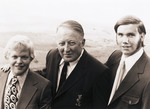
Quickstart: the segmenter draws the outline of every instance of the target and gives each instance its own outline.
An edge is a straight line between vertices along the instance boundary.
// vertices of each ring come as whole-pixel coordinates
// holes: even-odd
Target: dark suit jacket
[[[50,108],[51,90],[51,84],[48,80],[37,74],[36,74],[29,70],[29,72],[28,73],[22,89],[22,92],[21,92],[19,100],[17,105],[17,109],[50,109],[49,106]],[[1,71],[0,74],[0,109],[3,109],[3,98],[5,89],[5,85],[7,81],[7,79],[9,72],[4,73],[4,72]]]
[[[59,65],[61,58],[57,49],[56,49],[48,52],[46,60],[46,78],[50,80],[52,83],[52,109],[74,109],[83,108],[90,109],[90,108],[94,109],[98,108],[99,109],[104,109],[103,105],[104,106],[105,106],[107,101],[106,101],[108,97],[107,94],[107,90],[106,88],[108,87],[107,82],[108,84],[107,72],[108,68],[90,55],[85,51],[84,52],[81,58],[75,68],[72,72],[68,78],[65,82],[62,88],[57,92],[56,93],[57,81],[58,71]]]
[[[150,109],[150,60],[148,56],[147,56],[145,52],[144,52],[140,58],[134,65],[130,70],[120,85],[113,98],[109,106],[108,105],[108,109]],[[122,53],[119,51],[115,51],[109,58],[107,62],[108,67],[112,70],[111,81],[112,79],[112,86],[114,81],[114,80],[119,63],[121,59]]]

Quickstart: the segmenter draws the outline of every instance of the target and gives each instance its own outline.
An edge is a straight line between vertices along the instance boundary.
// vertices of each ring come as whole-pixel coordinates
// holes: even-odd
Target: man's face
[[[131,24],[127,25],[122,25],[118,27],[116,36],[117,40],[116,38],[117,43],[119,46],[123,54],[128,57],[129,56],[135,53],[142,47],[141,44],[143,40],[144,42],[144,36],[143,32],[141,35],[138,31],[138,29],[136,24]]]
[[[84,40],[80,34],[68,28],[64,27],[60,27],[57,32],[56,34],[57,40],[58,49],[61,56],[64,60],[64,61],[68,62],[72,62],[76,60],[80,55],[84,45]]]
[[[10,51],[8,58],[11,69],[14,75],[18,76],[24,74],[29,67],[29,65],[32,60],[30,56],[29,50],[25,48],[19,48],[16,50],[14,49]]]

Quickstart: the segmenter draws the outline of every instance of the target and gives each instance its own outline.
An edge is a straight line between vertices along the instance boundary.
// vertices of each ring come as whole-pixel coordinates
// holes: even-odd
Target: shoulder
[[[46,54],[49,55],[53,55],[57,53],[59,53],[57,48],[49,50],[50,51]]]
[[[95,71],[96,69],[99,70],[97,69],[103,70],[107,69],[107,66],[105,65],[97,59],[91,55],[87,52],[85,51],[84,57],[85,55],[86,59],[86,62],[89,66],[89,68],[94,68]]]
[[[86,74],[89,74],[89,77],[95,79],[92,81],[99,81],[103,79],[106,81],[107,80],[109,80],[109,74],[110,72],[108,67],[97,59],[91,55],[89,53],[85,52],[86,58],[84,59],[86,59],[85,63],[84,63],[86,67],[85,67],[87,72],[90,72]],[[104,81],[103,82],[104,84]]]
[[[35,72],[30,70],[28,75],[34,80],[32,81],[37,81],[41,84],[50,84],[50,81],[39,74]]]
[[[49,65],[53,63],[59,62],[57,61],[62,59],[61,58],[61,57],[59,53],[58,49],[54,49],[50,50],[47,54],[46,59],[46,64]]]
[[[46,58],[49,59],[47,58],[52,58],[53,59],[55,57],[60,57],[58,49],[57,48],[55,49],[48,50],[50,51],[48,52]]]
[[[115,50],[109,57],[106,63],[106,65],[117,62],[117,60],[119,60],[121,58],[122,54],[123,53],[119,50]]]
[[[118,59],[116,58],[121,57],[122,53],[120,50],[115,50],[109,57],[109,59]]]
[[[139,62],[143,64],[145,63],[145,65],[144,70],[145,68],[145,72],[146,70],[149,76],[150,64],[150,59],[148,55],[144,52],[143,56],[142,58],[141,56],[142,60],[139,60],[141,61]],[[142,65],[138,64],[140,65],[140,66]]]

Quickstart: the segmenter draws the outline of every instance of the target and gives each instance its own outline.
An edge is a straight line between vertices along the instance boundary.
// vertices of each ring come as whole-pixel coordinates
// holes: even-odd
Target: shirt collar
[[[142,55],[144,51],[144,49],[142,47],[139,51],[132,55],[126,58],[125,58],[124,54],[122,55],[121,62],[124,61],[125,61],[125,63],[127,71],[131,68],[129,67],[132,67]]]
[[[134,54],[126,58],[125,58],[124,54],[122,55],[122,59],[124,59],[124,60],[132,60],[132,61],[136,59],[138,60],[141,56],[143,53],[144,52],[143,47],[139,51]],[[137,58],[138,58],[138,59]]]
[[[79,57],[77,57],[79,58],[72,62],[69,62],[70,67],[71,66],[75,64],[79,61],[82,56],[84,52],[84,49],[83,48]],[[59,65],[61,66],[61,65],[65,63],[63,62],[65,62],[63,58],[62,58]]]
[[[28,68],[25,73],[23,75],[19,76],[17,76],[17,78],[19,82],[19,86],[22,88],[23,85],[29,70]],[[8,85],[13,77],[14,76],[12,71],[10,71],[8,78]]]

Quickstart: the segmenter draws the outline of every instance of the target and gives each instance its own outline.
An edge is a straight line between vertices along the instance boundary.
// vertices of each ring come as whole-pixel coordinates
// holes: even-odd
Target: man
[[[84,48],[85,41],[84,36],[84,32],[82,27],[79,23],[75,21],[70,20],[65,22],[64,22],[57,28],[56,35],[56,40],[58,47],[57,49],[50,50],[47,55],[46,60],[46,78],[49,79],[52,83],[52,109],[76,109],[81,108],[88,109],[92,108],[93,109],[99,108],[97,109],[104,109],[106,105],[107,99],[107,90],[106,88],[108,87],[107,83],[108,81],[106,77],[108,73],[105,71],[108,71],[107,67],[87,53],[87,52]],[[64,74],[64,70],[65,68],[66,72]],[[67,65],[67,68],[63,67]]]
[[[34,52],[32,43],[26,36],[18,35],[12,38],[11,38],[6,46],[5,51],[5,57],[8,61],[9,62],[10,70],[6,72],[0,71],[0,88],[1,86],[0,95],[0,109],[50,109],[51,91],[51,85],[49,81],[41,76],[33,72],[29,69],[29,66],[31,62],[34,58]]]
[[[116,50],[118,51],[113,52],[106,63],[112,72],[111,78],[112,84],[112,89],[108,104],[108,109],[149,109],[150,107],[150,60],[148,56],[146,54],[144,50],[144,40],[146,32],[145,27],[143,23],[140,19],[133,16],[125,16],[118,21],[114,27],[116,34],[116,39],[117,43],[120,48],[120,51]]]

